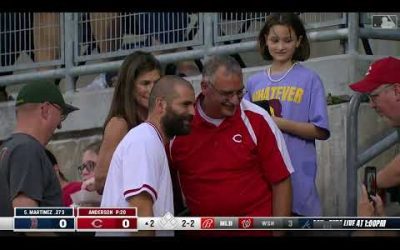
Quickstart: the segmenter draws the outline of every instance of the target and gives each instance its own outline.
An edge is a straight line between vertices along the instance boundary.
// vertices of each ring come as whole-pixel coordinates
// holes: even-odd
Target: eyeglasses
[[[240,90],[236,91],[225,91],[217,89],[212,82],[210,82],[210,80],[208,85],[212,87],[219,95],[227,99],[231,99],[232,97],[236,95],[239,98],[237,99],[242,99],[243,97],[247,92],[247,91],[243,86]]]
[[[370,102],[375,103],[376,103],[376,101],[379,95],[389,88],[394,86],[394,84],[389,84],[391,85],[387,85],[378,91],[374,93],[371,93],[367,95],[369,98]]]
[[[78,171],[80,175],[81,175],[84,169],[87,169],[88,172],[92,172],[94,169],[96,165],[97,164],[93,161],[88,161],[82,164],[83,165],[78,166]]]
[[[65,115],[61,107],[53,103],[50,103],[51,105],[60,111],[61,117],[61,121],[64,121],[67,117],[67,115]]]

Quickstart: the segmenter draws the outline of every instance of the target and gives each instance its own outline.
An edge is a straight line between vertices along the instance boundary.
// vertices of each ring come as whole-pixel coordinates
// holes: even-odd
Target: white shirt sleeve
[[[160,186],[160,177],[162,174],[162,167],[164,164],[165,159],[159,149],[164,150],[160,144],[157,137],[153,137],[152,133],[146,130],[146,133],[140,134],[132,134],[131,140],[127,144],[122,153],[122,174],[124,195],[125,199],[143,192],[148,192],[152,197],[154,202],[157,200]]]

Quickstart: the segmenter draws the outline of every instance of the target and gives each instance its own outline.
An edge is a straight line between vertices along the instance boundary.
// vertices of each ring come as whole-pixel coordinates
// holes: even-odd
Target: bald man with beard
[[[195,95],[192,85],[181,77],[173,76],[163,76],[154,86],[149,98],[149,113],[146,121],[130,130],[117,147],[112,159],[104,190],[101,207],[137,207],[138,217],[161,217],[168,213],[174,214],[173,191],[171,178],[165,146],[169,144],[170,139],[177,135],[184,135],[190,133],[190,125],[194,115],[194,109]],[[97,236],[127,236],[131,235],[142,236],[153,236],[155,231],[143,231],[136,233],[98,233]],[[174,236],[173,231],[156,231],[155,236]]]

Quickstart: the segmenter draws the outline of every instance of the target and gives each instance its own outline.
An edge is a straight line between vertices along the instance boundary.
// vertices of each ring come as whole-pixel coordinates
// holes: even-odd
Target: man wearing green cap
[[[6,139],[0,148],[0,216],[13,216],[13,207],[43,207],[62,206],[62,196],[61,189],[54,170],[45,152],[45,146],[48,142],[53,134],[56,128],[61,128],[61,123],[69,113],[79,108],[66,104],[62,95],[59,90],[54,84],[46,82],[36,82],[24,86],[20,91],[16,100],[16,128],[10,138]]]

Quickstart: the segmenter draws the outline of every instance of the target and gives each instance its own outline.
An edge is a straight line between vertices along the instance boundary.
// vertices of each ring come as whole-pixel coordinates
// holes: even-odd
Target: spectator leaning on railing
[[[385,57],[372,63],[364,79],[350,85],[351,89],[358,92],[367,94],[369,97],[371,107],[393,127],[400,127],[400,60],[393,57]],[[378,188],[387,188],[400,185],[400,155],[398,155],[382,169],[377,173],[377,184]],[[362,185],[361,199],[359,203],[358,214],[360,216],[384,216],[384,211],[382,201],[378,194],[376,197],[372,196],[373,201],[369,201],[368,198],[365,186]]]

